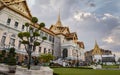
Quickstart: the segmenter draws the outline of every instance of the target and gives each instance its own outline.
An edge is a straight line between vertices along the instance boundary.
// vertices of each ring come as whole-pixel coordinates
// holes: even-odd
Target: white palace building
[[[26,0],[0,0],[0,50],[7,50],[11,47],[13,47],[17,50],[16,51],[20,58],[19,60],[23,60],[25,55],[27,54],[25,50],[23,45],[20,43],[20,39],[18,38],[17,34],[22,31],[26,31],[26,27],[23,25],[27,22],[31,22],[32,15],[31,14],[26,2]],[[59,13],[57,22],[49,28],[42,28],[42,30],[40,32],[40,37],[42,36],[46,36],[47,38],[40,46],[36,48],[36,51],[31,55],[36,56],[38,56],[43,53],[49,53],[53,54],[56,58],[60,58],[74,60],[78,59],[82,61],[84,61],[84,43],[79,41],[77,36],[76,32],[71,32],[68,27],[65,27],[62,23],[60,18],[60,14]],[[35,27],[34,28],[35,30]]]

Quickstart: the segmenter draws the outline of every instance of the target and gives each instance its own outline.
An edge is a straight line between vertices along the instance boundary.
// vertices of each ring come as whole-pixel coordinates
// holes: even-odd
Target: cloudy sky
[[[60,8],[60,11],[62,23],[65,26],[69,26],[70,30],[73,32],[77,32],[79,39],[79,40],[84,42],[85,44],[85,50],[91,50],[94,46],[95,41],[96,39],[100,47],[104,49],[108,49],[113,51],[116,52],[120,52],[120,0],[27,0],[28,4],[28,5],[33,16],[34,16],[38,17],[40,22],[44,22],[46,23],[46,27],[49,28],[51,24],[55,24],[56,23],[59,10]]]

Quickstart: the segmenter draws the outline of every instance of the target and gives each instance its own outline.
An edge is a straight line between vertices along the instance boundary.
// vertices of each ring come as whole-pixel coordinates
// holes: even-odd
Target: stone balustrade
[[[9,71],[8,66],[9,65],[1,64],[0,65],[0,71],[7,72]]]
[[[53,75],[53,70],[48,67],[40,67],[40,69],[38,70],[34,69],[36,70],[28,70],[27,68],[23,68],[19,66],[18,65],[16,71],[15,75]]]

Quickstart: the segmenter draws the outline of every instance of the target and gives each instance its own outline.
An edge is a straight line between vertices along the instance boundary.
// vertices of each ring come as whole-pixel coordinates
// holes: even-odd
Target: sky
[[[84,42],[85,46],[85,50],[87,51],[93,49],[95,43],[95,39],[96,40],[99,46],[99,47],[104,49],[114,51],[112,52],[116,53],[120,52],[120,0],[27,0],[28,5],[30,9],[32,15],[37,17],[39,18],[39,22],[45,22],[47,28],[49,28],[51,25],[56,23],[59,11],[60,10],[61,19],[62,23],[64,26],[68,26],[72,33],[73,32],[77,32],[79,40]]]

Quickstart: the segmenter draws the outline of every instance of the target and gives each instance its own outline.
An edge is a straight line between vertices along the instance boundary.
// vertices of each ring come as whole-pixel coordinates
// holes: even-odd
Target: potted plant
[[[9,65],[8,69],[9,67],[9,72],[11,73],[15,73],[16,67],[16,61],[15,54],[16,56],[15,49],[16,48],[10,48],[10,51],[8,53],[7,61],[8,59],[7,64]]]
[[[0,54],[0,63],[4,63],[4,60],[6,56],[6,50],[2,50]]]

